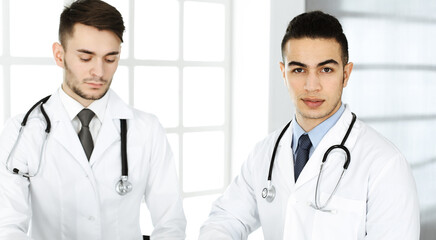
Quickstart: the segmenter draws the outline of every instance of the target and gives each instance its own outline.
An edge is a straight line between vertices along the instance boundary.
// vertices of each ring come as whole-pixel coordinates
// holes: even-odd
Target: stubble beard
[[[104,92],[98,95],[95,95],[87,94],[81,90],[78,86],[78,84],[74,84],[74,82],[69,80],[68,76],[72,76],[74,75],[70,69],[69,68],[66,61],[64,63],[66,73],[65,80],[67,86],[77,95],[83,99],[88,100],[98,100],[105,96],[109,89],[112,81],[105,80],[103,79],[99,79],[99,81],[105,82],[109,82],[108,83],[107,87]],[[85,81],[89,81],[92,79],[85,79],[82,81],[87,82]]]

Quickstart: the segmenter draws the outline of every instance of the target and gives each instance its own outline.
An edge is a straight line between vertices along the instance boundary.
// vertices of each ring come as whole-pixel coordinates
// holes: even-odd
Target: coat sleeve
[[[254,158],[252,153],[242,167],[240,174],[229,186],[222,196],[217,199],[213,204],[209,217],[202,227],[201,227],[199,239],[202,240],[246,239],[250,233],[257,229],[260,225],[259,215],[257,207],[257,201],[254,193],[253,176],[253,170]]]
[[[395,240],[399,239],[410,240],[418,240],[420,228],[419,211],[419,205],[415,183],[408,164],[405,158],[400,153],[397,156],[387,160],[387,164],[385,164],[377,175],[369,179],[369,184],[367,204],[366,233],[365,240],[376,240],[380,239],[389,240]]]
[[[151,149],[150,164],[150,168],[145,195],[145,201],[149,209],[154,228],[151,237],[153,239],[172,239],[176,240],[185,239],[186,220],[183,209],[182,202],[179,190],[179,185],[175,167],[174,158],[163,128],[155,118],[152,128],[151,140],[152,144]]]
[[[29,183],[28,179],[11,173],[6,167],[7,158],[17,138],[19,126],[19,122],[15,119],[11,119],[7,123],[0,137],[0,240],[6,240],[15,239],[19,240],[26,239],[30,239],[27,235],[31,214],[29,198]],[[24,170],[27,167],[18,158],[14,158],[13,162],[15,167],[19,166],[20,170]]]

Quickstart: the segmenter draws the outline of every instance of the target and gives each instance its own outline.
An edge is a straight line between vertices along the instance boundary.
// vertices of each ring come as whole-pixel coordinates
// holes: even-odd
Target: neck
[[[309,116],[305,116],[299,112],[296,113],[296,118],[297,122],[305,132],[309,132],[323,122],[329,118],[337,112],[340,108],[342,103],[340,101],[339,104],[328,114],[322,117],[320,117],[318,118]]]

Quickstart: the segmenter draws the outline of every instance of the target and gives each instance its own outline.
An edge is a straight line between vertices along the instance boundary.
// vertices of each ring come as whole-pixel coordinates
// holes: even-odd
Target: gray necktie
[[[81,143],[84,149],[86,155],[89,161],[94,146],[92,136],[89,129],[89,124],[95,114],[94,112],[90,110],[85,108],[77,115],[80,121],[81,121],[82,127],[78,134]]]
[[[297,149],[295,156],[294,174],[295,182],[296,182],[302,170],[307,162],[309,158],[309,152],[312,145],[312,144],[308,135],[304,134],[300,136]]]

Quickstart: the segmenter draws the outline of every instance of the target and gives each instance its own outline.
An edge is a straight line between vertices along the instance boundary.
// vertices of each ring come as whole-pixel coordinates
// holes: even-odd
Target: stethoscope
[[[353,112],[352,114],[352,120],[350,125],[340,145],[334,145],[329,148],[325,153],[322,160],[318,176],[317,181],[315,192],[315,204],[311,203],[310,206],[318,210],[326,212],[332,212],[332,210],[325,209],[332,197],[336,192],[340,182],[341,182],[342,178],[350,163],[351,157],[350,153],[347,147],[344,145],[353,127],[357,117]],[[319,189],[320,181],[324,163],[325,163],[330,152],[335,149],[339,149],[343,150],[346,154],[345,162],[343,166],[343,169],[341,174],[334,189],[325,203],[326,204],[320,204],[319,197]],[[291,123],[291,120],[283,129],[279,135],[275,143],[270,163],[269,171],[267,183],[267,187],[263,188],[262,193],[262,197],[267,200],[265,201],[272,202],[276,195],[275,187],[271,184],[273,165],[274,165],[275,157],[279,143],[284,134],[287,130]]]
[[[11,151],[8,156],[6,163],[6,169],[13,174],[16,174],[28,178],[35,177],[39,173],[41,164],[45,150],[47,140],[51,130],[51,122],[43,106],[47,101],[50,97],[50,95],[39,101],[33,105],[25,115],[21,123],[21,125],[17,139],[14,144]],[[21,172],[18,168],[13,168],[12,171],[9,167],[9,161],[12,166],[11,156],[13,156],[17,145],[22,135],[25,126],[26,126],[28,118],[32,111],[39,106],[40,110],[44,117],[46,124],[45,134],[45,138],[40,152],[40,157],[37,169],[34,174],[26,173]],[[122,167],[120,180],[116,183],[115,188],[116,192],[121,195],[125,195],[132,191],[132,184],[128,180],[128,172],[127,149],[127,126],[126,119],[120,119],[121,139],[121,165]]]

